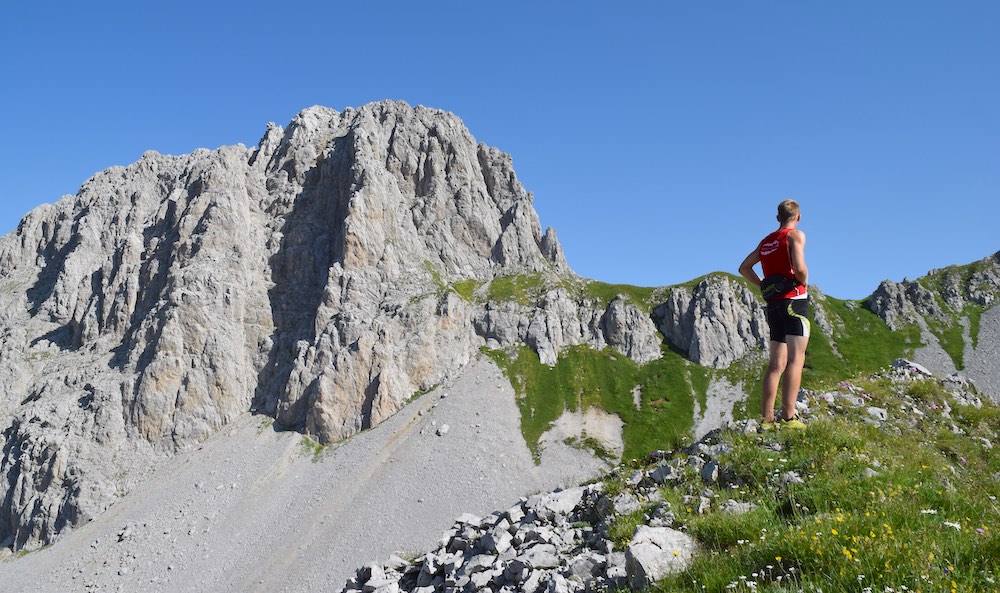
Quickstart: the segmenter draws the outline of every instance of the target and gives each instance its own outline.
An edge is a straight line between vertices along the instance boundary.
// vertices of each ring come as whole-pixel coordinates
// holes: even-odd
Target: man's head
[[[800,209],[799,205],[796,201],[789,199],[779,202],[777,218],[780,223],[783,224],[790,222],[797,221],[800,214]]]

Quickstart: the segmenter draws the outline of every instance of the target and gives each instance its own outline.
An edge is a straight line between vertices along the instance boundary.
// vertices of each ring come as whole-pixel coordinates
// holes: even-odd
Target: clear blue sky
[[[788,196],[801,201],[812,282],[837,298],[864,298],[884,279],[916,278],[932,268],[978,260],[1000,249],[1000,1],[866,1],[564,2],[222,2],[181,0],[169,2],[7,3],[0,12],[0,108],[6,127],[0,150],[0,232],[7,233],[32,207],[74,192],[99,169],[134,162],[147,148],[172,155],[239,142],[255,146],[269,120],[284,125],[300,110],[315,103],[339,109],[389,97],[452,111],[463,119],[477,139],[512,154],[515,168],[535,201],[543,225],[556,227],[572,268],[581,275],[610,282],[649,285],[675,284],[717,269],[734,272],[745,254],[775,225],[775,204]]]

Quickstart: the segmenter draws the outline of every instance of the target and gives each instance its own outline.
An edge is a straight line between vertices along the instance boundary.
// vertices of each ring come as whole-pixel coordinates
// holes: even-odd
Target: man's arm
[[[797,229],[792,231],[788,235],[788,241],[791,261],[795,274],[796,280],[803,285],[808,285],[808,269],[805,261],[804,252],[806,237],[805,233]]]
[[[761,281],[753,267],[755,265],[760,262],[759,250],[756,249],[748,255],[740,266],[739,269],[740,274],[754,285],[760,287]]]

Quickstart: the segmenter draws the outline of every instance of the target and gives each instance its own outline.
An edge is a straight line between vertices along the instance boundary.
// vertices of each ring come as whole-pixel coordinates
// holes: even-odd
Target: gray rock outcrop
[[[917,323],[921,316],[927,316],[939,319],[944,317],[944,313],[941,308],[936,302],[932,293],[915,281],[904,280],[901,284],[885,279],[866,302],[871,311],[883,319],[890,329],[897,330],[907,324]]]
[[[769,336],[763,304],[755,294],[741,282],[722,276],[713,275],[705,278],[692,289],[682,287],[673,289],[665,302],[654,309],[653,316],[659,329],[667,341],[695,363],[722,369],[748,354],[766,348]]]
[[[988,308],[995,303],[1000,292],[1000,252],[971,265],[930,271],[927,277],[936,287],[936,292],[931,290],[918,281],[905,280],[901,283],[885,280],[865,303],[868,308],[885,321],[890,328],[895,330],[908,323],[918,323],[929,320],[946,321],[950,314],[963,314],[966,306],[971,305]]]

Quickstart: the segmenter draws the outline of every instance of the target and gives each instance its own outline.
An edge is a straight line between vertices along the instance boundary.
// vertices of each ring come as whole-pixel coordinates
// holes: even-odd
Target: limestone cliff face
[[[692,361],[707,366],[723,368],[753,352],[758,352],[767,347],[769,336],[765,311],[759,298],[742,283],[725,277],[713,275],[705,278],[692,288],[681,287],[673,289],[666,301],[654,309],[653,317],[666,340]]]
[[[982,308],[990,308],[1000,295],[1000,252],[971,265],[931,271],[925,279],[925,284],[937,285],[934,292],[918,281],[905,280],[900,283],[889,280],[883,281],[878,288],[866,301],[866,306],[885,321],[892,330],[908,323],[923,323],[928,320],[943,321],[953,314],[963,314],[967,304]]]
[[[136,163],[99,172],[77,194],[29,213],[15,232],[0,240],[0,429],[0,544],[18,549],[49,541],[62,530],[89,520],[129,488],[139,469],[155,464],[157,458],[193,446],[250,409],[272,415],[281,426],[310,433],[323,442],[341,439],[385,420],[415,392],[442,382],[471,360],[481,345],[528,343],[550,364],[566,344],[610,345],[641,362],[659,356],[660,339],[650,318],[625,301],[603,307],[556,292],[531,305],[465,300],[449,285],[468,278],[487,286],[493,278],[517,275],[552,277],[571,275],[554,231],[542,231],[530,196],[515,176],[509,155],[479,144],[453,114],[384,101],[341,112],[319,107],[303,110],[286,129],[272,124],[254,150],[237,145],[178,157],[147,153]]]

